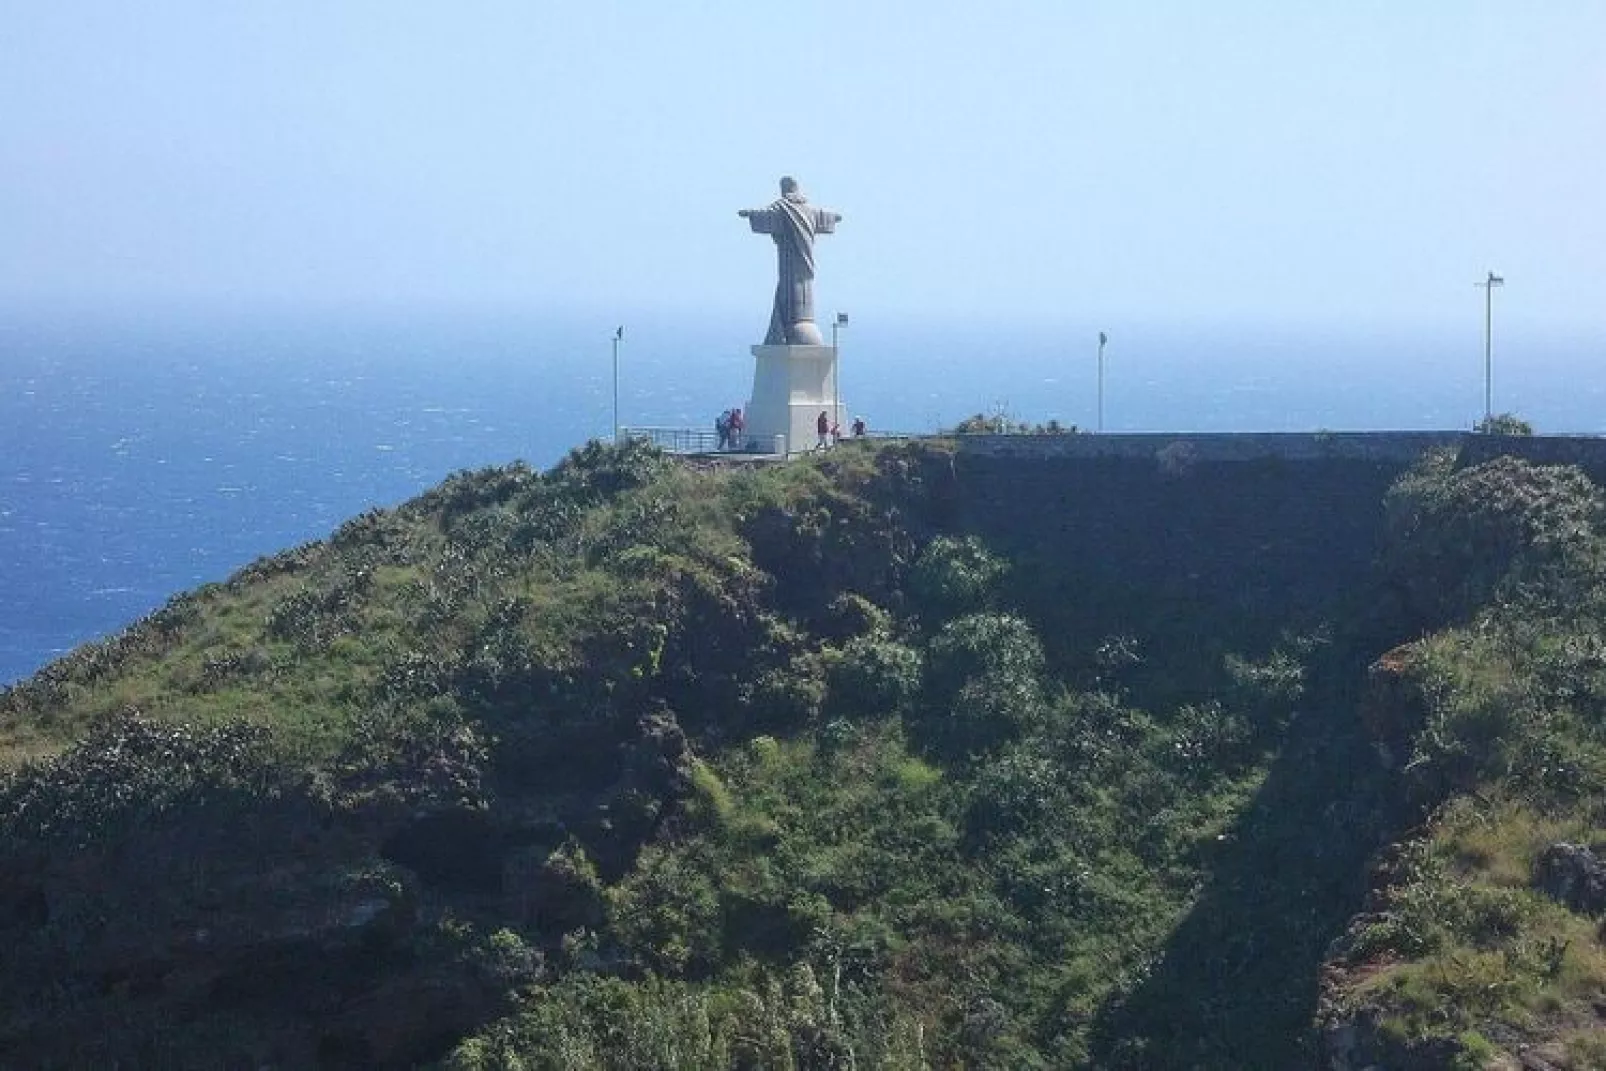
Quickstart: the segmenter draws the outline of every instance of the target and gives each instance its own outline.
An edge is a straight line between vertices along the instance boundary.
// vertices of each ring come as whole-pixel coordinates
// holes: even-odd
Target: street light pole
[[[615,444],[619,443],[620,435],[619,410],[618,398],[619,368],[618,360],[619,347],[623,334],[623,325],[617,328],[612,341],[613,400],[613,436]]]
[[[1106,332],[1101,331],[1098,336],[1097,379],[1097,431],[1101,433],[1104,431],[1104,351],[1107,340]]]
[[[840,398],[839,329],[848,325],[848,314],[841,312],[836,312],[832,325],[832,376],[833,398],[832,406],[834,426],[841,427]]]
[[[1485,347],[1485,431],[1492,422],[1492,298],[1493,290],[1504,285],[1504,279],[1492,271],[1488,271],[1486,280],[1475,285],[1486,290]]]

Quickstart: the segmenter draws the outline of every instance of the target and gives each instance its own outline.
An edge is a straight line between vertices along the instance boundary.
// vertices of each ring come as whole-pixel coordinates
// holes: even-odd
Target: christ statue
[[[811,206],[791,176],[780,179],[781,197],[765,208],[739,211],[739,215],[748,220],[753,232],[771,235],[776,246],[778,257],[778,279],[769,327],[765,340],[765,345],[823,345],[823,339],[814,321],[812,298],[812,283],[815,273],[813,246],[816,233],[834,233],[835,225],[843,218],[840,214]]]

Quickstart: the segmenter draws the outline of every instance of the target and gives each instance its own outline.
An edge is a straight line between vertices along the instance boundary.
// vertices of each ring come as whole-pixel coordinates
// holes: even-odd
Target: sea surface
[[[22,678],[78,644],[113,632],[184,590],[225,577],[261,555],[320,537],[365,508],[398,504],[456,471],[523,459],[545,469],[586,439],[610,434],[613,402],[613,322],[572,316],[369,315],[77,317],[0,312],[0,685]],[[1479,336],[1439,339],[1131,329],[1113,333],[1105,360],[1104,427],[1110,431],[1465,429],[1483,410],[1483,355]],[[1097,419],[1096,329],[876,323],[859,318],[840,338],[846,407],[878,430],[928,432],[978,412],[1093,427]],[[710,426],[718,411],[745,402],[752,372],[747,347],[762,325],[735,318],[689,323],[639,316],[619,349],[619,419],[631,425]],[[1526,340],[1501,345],[1495,409],[1519,412],[1544,431],[1606,431],[1606,349],[1596,340]]]

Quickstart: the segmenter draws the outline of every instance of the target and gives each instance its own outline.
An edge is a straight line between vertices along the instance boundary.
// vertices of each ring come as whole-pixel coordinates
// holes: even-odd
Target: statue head
[[[788,176],[781,177],[780,182],[780,190],[783,196],[798,192],[798,184],[794,177]]]

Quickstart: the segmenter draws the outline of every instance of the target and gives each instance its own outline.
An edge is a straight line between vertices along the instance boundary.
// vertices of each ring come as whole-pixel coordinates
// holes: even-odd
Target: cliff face
[[[1112,437],[843,447],[828,457],[761,472],[692,471],[637,447],[586,447],[545,475],[518,466],[462,474],[395,511],[377,511],[195,594],[0,695],[0,741],[23,766],[0,784],[0,938],[17,951],[0,968],[0,1050],[27,1065],[506,1066],[1288,1066],[1337,1059],[1438,1066],[1529,1049],[1590,1067],[1585,1028],[1606,968],[1585,916],[1534,888],[1527,871],[1553,840],[1591,851],[1606,774],[1595,719],[1598,492],[1578,471],[1502,460],[1456,467],[1457,443],[1317,438],[1246,441]],[[1456,1009],[1432,972],[1472,955],[1511,1000]],[[1429,446],[1451,451],[1407,470]]]
[[[1354,715],[1365,664],[1404,635],[1399,595],[1385,569],[1385,493],[1417,455],[1413,449],[1395,453],[1316,448],[1284,456],[1275,441],[1253,450],[1235,444],[1162,440],[1115,456],[1026,458],[961,452],[955,467],[965,487],[965,523],[1018,565],[1012,599],[1029,614],[1073,680],[1102,681],[1101,655],[1115,636],[1142,652],[1142,661],[1121,670],[1120,684],[1169,726],[1212,703],[1262,725],[1264,749],[1254,766],[1255,788],[1201,850],[1209,859],[1173,928],[1153,952],[1144,977],[1106,1002],[1095,1026],[1091,1062],[1101,1066],[1288,1066],[1315,1059],[1306,1034],[1318,997],[1319,967],[1328,945],[1362,901],[1366,860],[1400,823],[1389,783],[1378,767],[1366,728]],[[1256,691],[1290,664],[1298,666],[1299,688],[1279,703]],[[1153,817],[1133,807],[1134,833]],[[1173,746],[1191,747],[1192,735],[1184,731]]]

